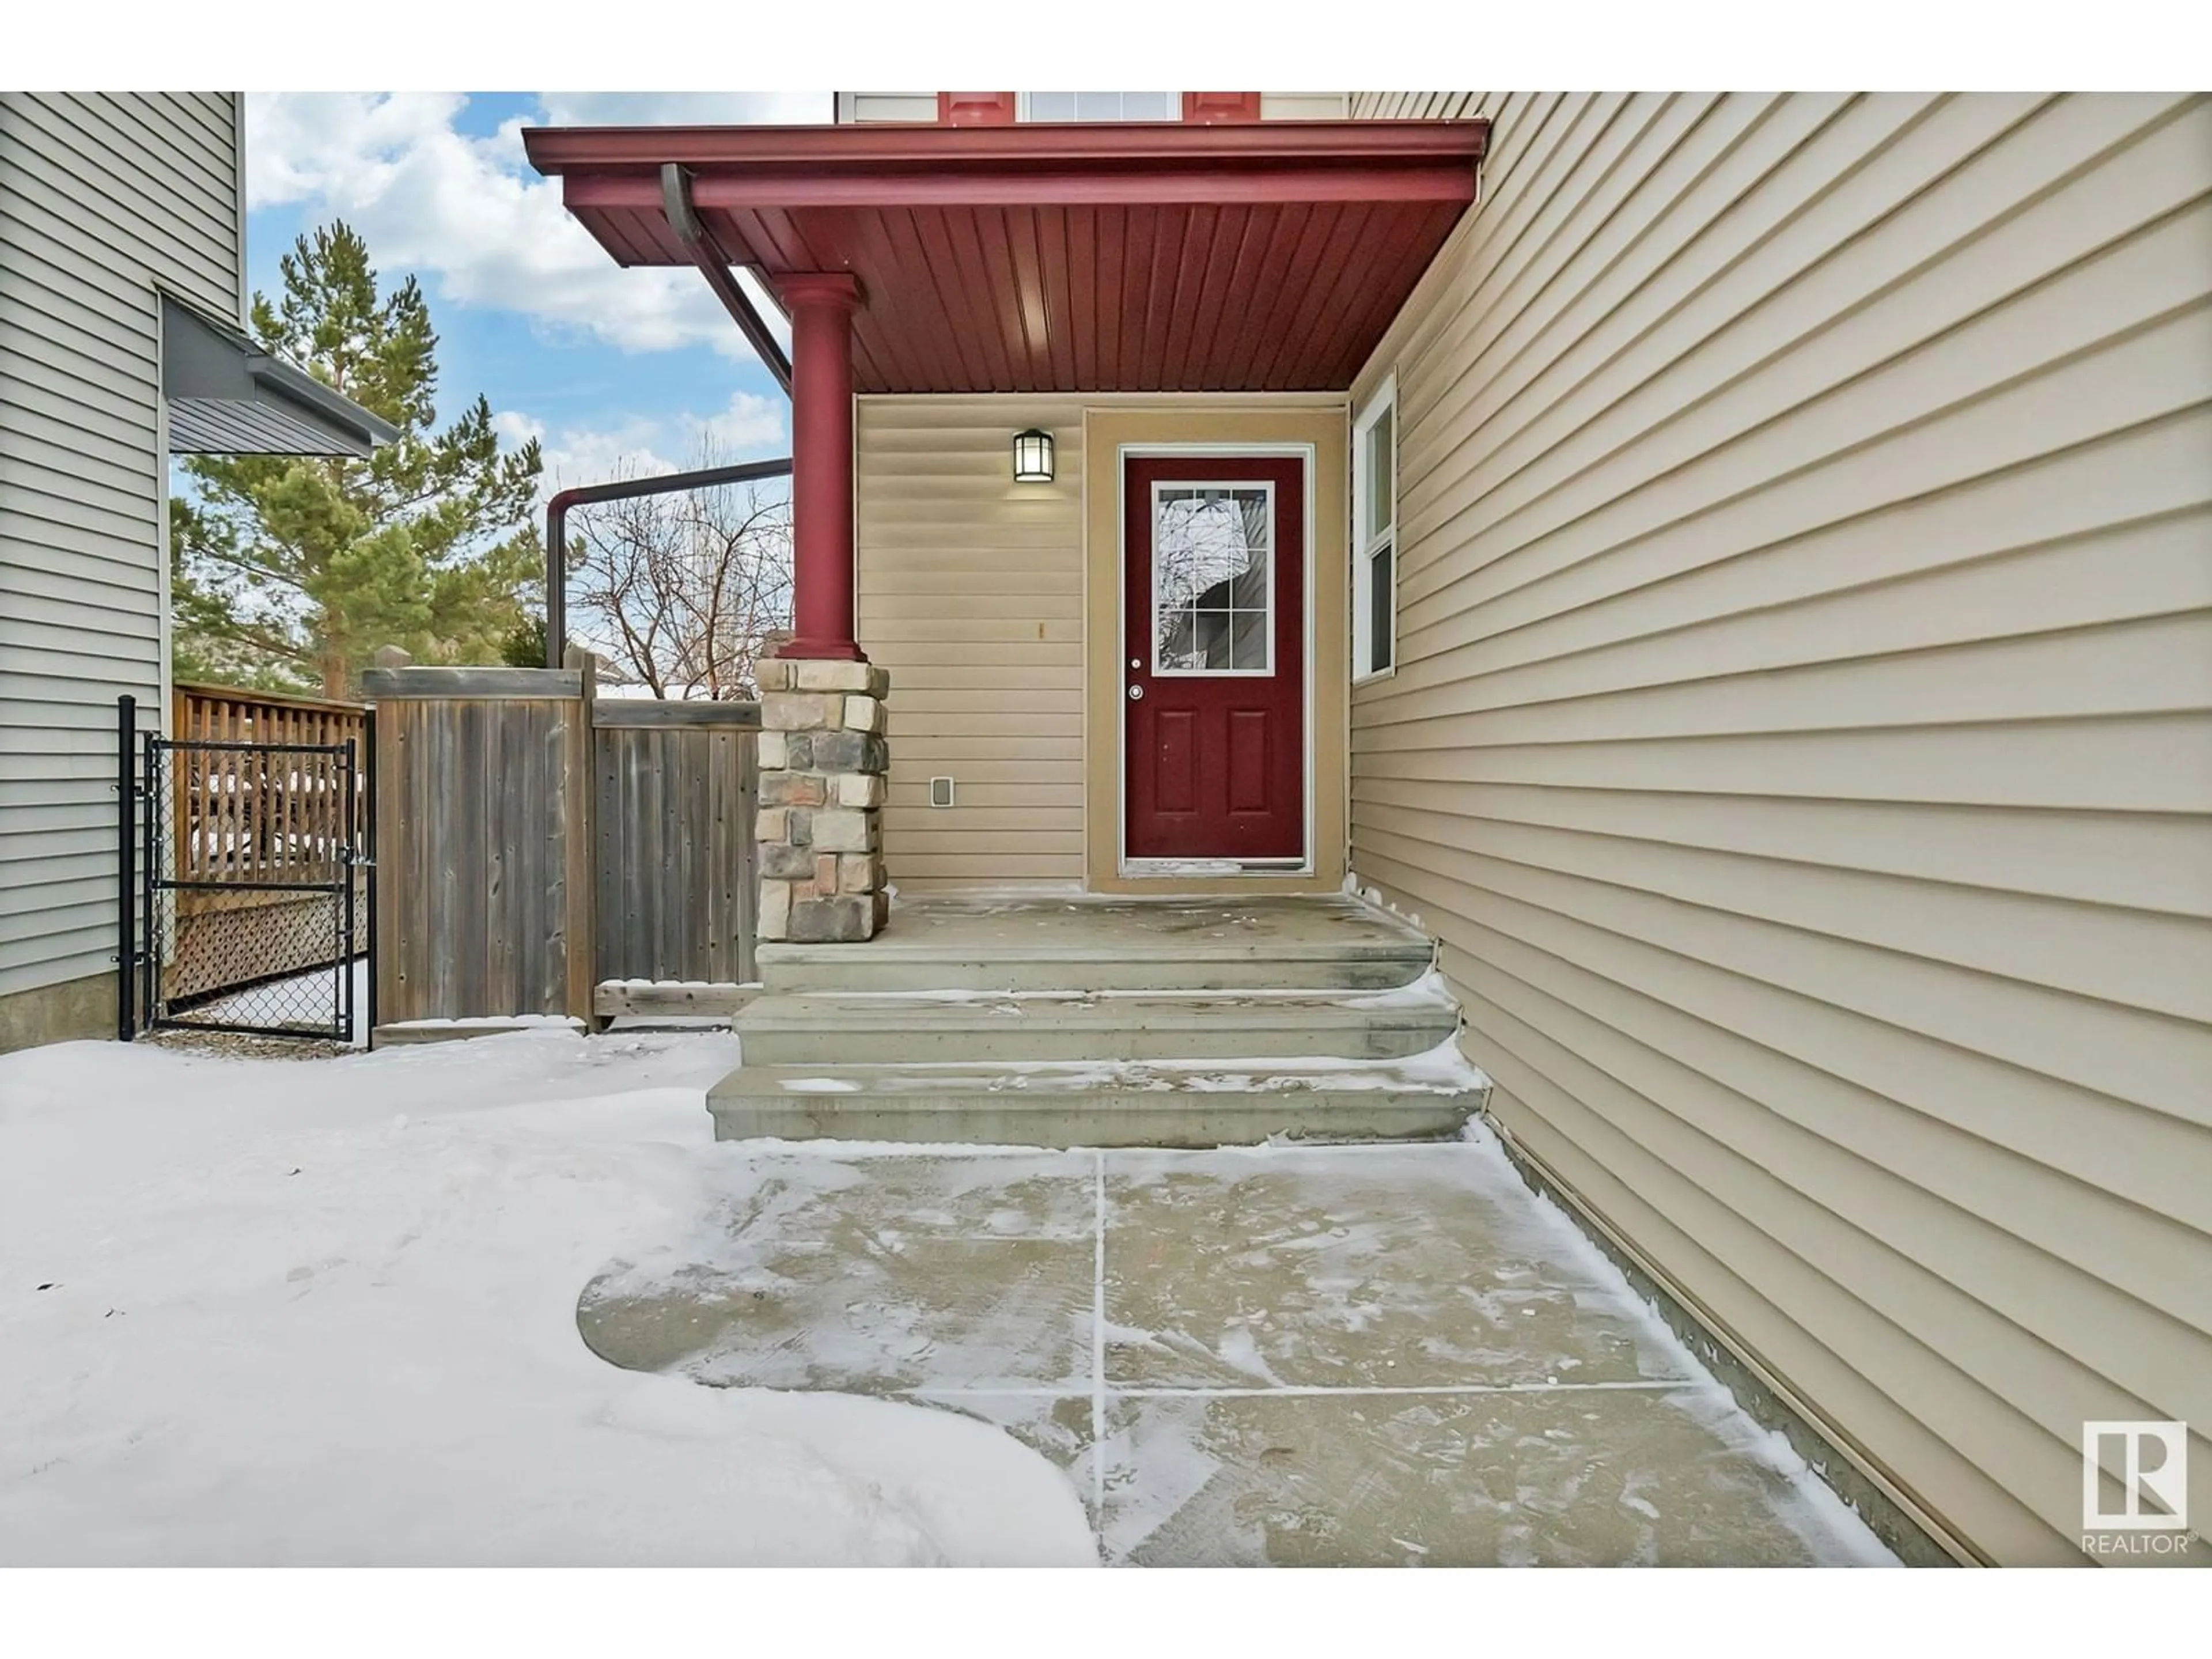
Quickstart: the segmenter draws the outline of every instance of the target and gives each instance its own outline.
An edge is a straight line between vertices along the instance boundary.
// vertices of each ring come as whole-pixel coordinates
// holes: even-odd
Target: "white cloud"
[[[520,411],[501,411],[492,417],[495,428],[510,449],[536,438],[544,456],[541,494],[629,476],[649,476],[702,465],[767,459],[788,453],[787,422],[782,400],[738,392],[723,410],[707,416],[690,413],[663,417],[629,416],[605,426],[550,428],[543,420]]]
[[[833,94],[826,92],[670,93],[547,92],[538,94],[547,124],[561,125],[625,125],[829,124],[834,118]]]
[[[294,204],[346,220],[362,234],[379,264],[424,272],[444,298],[468,305],[513,309],[552,328],[579,330],[625,350],[650,350],[705,345],[739,359],[752,354],[696,273],[688,270],[619,267],[562,207],[558,182],[538,177],[523,155],[519,119],[480,139],[455,129],[466,100],[447,94],[247,94],[246,105],[248,206]],[[545,94],[540,100],[547,120],[575,124],[826,119],[826,94]]]
[[[759,458],[787,447],[786,404],[781,399],[741,392],[734,393],[725,410],[701,423],[702,439],[708,447],[734,460]]]

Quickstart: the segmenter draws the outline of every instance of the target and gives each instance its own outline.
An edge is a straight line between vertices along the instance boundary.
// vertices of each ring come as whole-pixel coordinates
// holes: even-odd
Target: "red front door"
[[[1124,460],[1124,849],[1127,859],[1299,863],[1305,858],[1305,461],[1294,456],[1144,456]]]

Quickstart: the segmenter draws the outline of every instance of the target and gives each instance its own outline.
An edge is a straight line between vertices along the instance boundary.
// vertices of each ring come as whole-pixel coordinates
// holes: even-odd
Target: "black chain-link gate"
[[[124,754],[118,787],[134,792],[138,811],[122,812],[118,832],[128,838],[135,824],[139,845],[122,848],[124,938],[131,941],[131,957],[119,969],[123,1030],[179,1028],[350,1042],[356,1027],[355,959],[360,955],[368,857],[362,845],[363,782],[356,741],[326,744],[173,740],[147,733],[135,769]]]

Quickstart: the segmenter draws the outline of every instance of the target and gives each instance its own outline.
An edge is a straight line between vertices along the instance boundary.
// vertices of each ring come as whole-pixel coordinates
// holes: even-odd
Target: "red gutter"
[[[522,134],[528,158],[541,174],[634,167],[652,173],[670,161],[691,167],[792,166],[808,172],[919,173],[946,167],[1033,170],[1072,163],[1087,168],[1174,171],[1215,161],[1245,170],[1304,164],[1325,167],[1393,167],[1424,163],[1466,167],[1480,159],[1486,148],[1487,120],[1028,125],[964,127],[865,124],[838,126],[691,126],[526,128]]]
[[[694,200],[703,209],[909,206],[1139,204],[1424,201],[1468,202],[1474,200],[1474,163],[1465,158],[1448,164],[1382,168],[1307,167],[1262,170],[1223,167],[1185,167],[1158,173],[1073,168],[939,171],[908,174],[840,173],[810,169],[744,167],[742,171],[702,172],[693,182]],[[569,209],[655,210],[660,205],[661,188],[655,174],[592,171],[565,178],[562,199]]]

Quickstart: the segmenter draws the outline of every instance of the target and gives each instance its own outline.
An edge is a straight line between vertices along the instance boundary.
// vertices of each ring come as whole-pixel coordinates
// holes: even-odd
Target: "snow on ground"
[[[181,1016],[184,1024],[335,1028],[338,1012],[335,969],[326,966],[197,1004]],[[352,961],[353,1019],[349,1040],[352,1047],[366,1048],[368,1033],[368,959],[365,954]]]
[[[1068,1479],[994,1426],[893,1401],[732,1389],[613,1369],[584,1349],[574,1323],[578,1290],[610,1260],[696,1225],[721,1163],[741,1154],[713,1146],[701,1091],[737,1061],[728,1036],[599,1037],[534,1031],[312,1064],[217,1060],[137,1046],[70,1043],[0,1058],[0,1564],[1095,1563],[1096,1547]]]
[[[584,1028],[584,1020],[574,1016],[553,1014],[524,1014],[520,1015],[425,1018],[393,1022],[386,1029],[401,1031],[471,1030],[488,1032],[553,1029],[580,1035]]]

